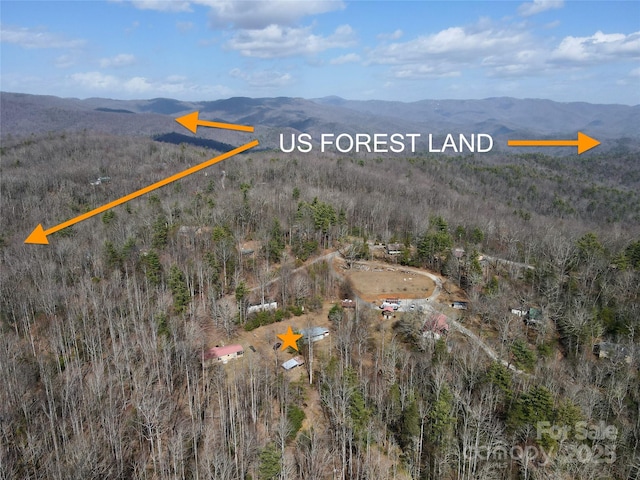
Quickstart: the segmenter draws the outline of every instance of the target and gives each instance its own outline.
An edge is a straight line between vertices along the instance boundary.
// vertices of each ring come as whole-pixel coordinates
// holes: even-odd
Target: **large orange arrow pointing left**
[[[189,114],[176,118],[176,121],[195,134],[198,126],[202,126],[218,128],[232,130],[250,132],[254,132],[254,126],[248,126],[211,121],[199,120],[199,112],[196,111]]]
[[[50,228],[45,231],[40,223],[27,238],[24,243],[37,244],[49,244],[47,236],[51,234],[94,216],[131,200],[196,172],[257,146],[259,142],[255,140],[216,157],[150,185],[95,209]]]

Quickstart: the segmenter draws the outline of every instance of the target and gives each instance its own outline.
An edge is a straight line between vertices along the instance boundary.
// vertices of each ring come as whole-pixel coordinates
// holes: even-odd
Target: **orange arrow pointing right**
[[[508,140],[507,145],[510,146],[577,146],[579,155],[601,144],[600,142],[578,131],[577,140]]]

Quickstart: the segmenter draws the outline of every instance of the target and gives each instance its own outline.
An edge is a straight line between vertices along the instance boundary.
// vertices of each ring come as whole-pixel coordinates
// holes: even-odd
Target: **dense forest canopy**
[[[0,390],[0,467],[4,478],[237,478],[488,479],[634,478],[640,468],[640,386],[636,345],[640,321],[640,174],[637,154],[625,152],[559,157],[537,154],[420,155],[379,157],[301,155],[250,151],[50,236],[48,247],[22,243],[37,224],[52,226],[217,155],[205,146],[177,145],[146,139],[83,131],[2,138],[0,225],[0,365],[3,381]],[[462,290],[471,307],[459,317],[479,343],[460,333],[431,343],[420,334],[420,312],[404,312],[386,329],[373,309],[344,310],[334,301],[354,292],[333,270],[330,260],[335,252],[349,263],[370,259],[377,244],[399,243],[402,252],[391,261],[435,273]],[[318,351],[300,380],[262,357],[248,355],[233,366],[204,366],[201,355],[217,338],[224,344],[269,324],[329,310],[332,346]],[[588,427],[600,422],[615,429],[615,438],[580,438],[575,427],[581,421]],[[508,310],[522,306],[540,308],[546,321],[529,327]],[[594,344],[612,344],[627,356],[595,357]],[[278,311],[248,314],[248,305],[276,299]],[[539,422],[567,430],[566,438],[550,430],[540,435]],[[504,459],[486,457],[500,446],[511,454]],[[490,358],[480,343],[497,354]],[[532,458],[512,452],[536,452]]]

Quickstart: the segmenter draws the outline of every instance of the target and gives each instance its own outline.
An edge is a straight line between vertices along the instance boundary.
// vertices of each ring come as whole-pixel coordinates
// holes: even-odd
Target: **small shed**
[[[282,364],[282,367],[286,370],[290,370],[296,367],[303,365],[305,364],[303,357],[299,356],[297,356],[293,358],[288,360]]]
[[[465,301],[454,301],[451,305],[452,308],[456,309],[467,310],[468,306],[468,303]]]
[[[387,244],[386,245],[386,253],[390,255],[397,255],[401,253],[402,249],[402,245],[399,243],[389,243]]]
[[[389,307],[385,307],[382,312],[382,315],[384,319],[389,319],[393,317],[394,315],[394,311],[393,307],[387,306]]]
[[[355,302],[351,299],[343,299],[341,303],[342,308],[356,308],[356,302]]]
[[[543,312],[540,308],[525,306],[521,307],[514,307],[509,309],[511,314],[518,315],[516,316],[522,317],[525,323],[530,326],[534,326],[542,323],[544,320]]]
[[[93,186],[97,186],[105,183],[109,183],[111,181],[111,177],[104,176],[96,179],[95,181],[89,183]]]
[[[329,330],[324,327],[310,327],[312,328],[304,329],[300,330],[300,332],[303,336],[303,343],[315,342],[319,341],[325,338],[329,335]]]
[[[619,344],[608,342],[601,342],[593,345],[593,353],[600,358],[607,358],[613,361],[623,361],[626,363],[630,364],[632,360],[632,356],[628,349],[624,346]]]
[[[244,352],[243,347],[237,343],[232,345],[212,347],[204,353],[204,360],[212,360],[226,364],[230,360],[243,356]]]
[[[541,324],[544,320],[542,312],[539,308],[530,307],[525,317],[525,324],[531,326],[535,326]]]

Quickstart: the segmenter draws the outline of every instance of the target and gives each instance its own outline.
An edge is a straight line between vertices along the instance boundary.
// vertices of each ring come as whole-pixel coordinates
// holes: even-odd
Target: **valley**
[[[290,99],[232,99],[214,102],[72,100],[3,93],[0,209],[0,335],[2,467],[18,478],[265,478],[276,469],[283,478],[458,479],[629,478],[637,457],[640,393],[637,343],[640,266],[640,179],[634,141],[618,137],[583,155],[499,151],[451,156],[424,152],[391,155],[282,152],[268,143],[281,130],[276,114],[313,118],[294,109],[313,103],[332,116],[331,102]],[[264,149],[245,152],[50,235],[48,246],[23,243],[38,223],[47,229],[220,154],[222,149],[251,140],[231,131],[215,136],[217,143],[160,142],[155,135],[180,130],[174,119],[188,108],[210,106],[206,119],[253,122]],[[314,327],[329,329],[327,337],[292,352],[272,348],[289,326],[298,331]],[[555,438],[549,431],[579,432],[601,423],[617,432],[614,439]],[[216,346],[241,344],[243,355],[222,364],[203,360],[203,353]],[[529,458],[489,458],[478,453],[504,448],[537,453]],[[32,118],[45,110],[55,119],[50,130]],[[281,364],[299,354],[305,363],[286,371]],[[347,102],[358,119],[366,104]],[[425,104],[403,106],[405,118]],[[580,448],[591,453],[588,461],[573,454]],[[488,105],[517,105],[504,99],[493,99]],[[605,448],[615,456],[597,462]]]

